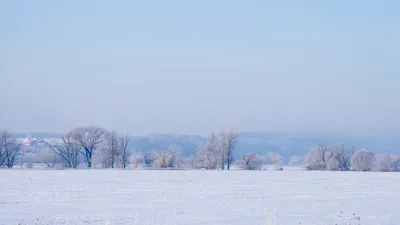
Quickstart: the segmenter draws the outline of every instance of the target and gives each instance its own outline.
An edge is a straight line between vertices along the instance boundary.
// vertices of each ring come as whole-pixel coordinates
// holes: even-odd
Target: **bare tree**
[[[107,164],[106,164],[103,166],[107,168],[109,167],[114,168],[116,163],[119,156],[119,148],[118,137],[116,131],[113,131],[106,134],[107,144],[107,146],[104,152],[103,151],[104,157],[104,159],[107,160]]]
[[[96,152],[94,156],[96,162],[100,162],[103,168],[125,168],[129,163],[129,151],[128,147],[131,137],[123,134],[119,134],[115,131],[110,131],[112,132],[108,132],[104,135],[105,137],[105,142],[99,147],[99,151]]]
[[[50,149],[58,155],[61,159],[66,167],[71,168],[77,168],[79,164],[79,156],[82,148],[79,142],[73,137],[71,133],[66,133],[68,134],[62,134],[61,137],[61,142],[54,142],[50,145]]]
[[[244,155],[240,161],[239,159],[236,163],[239,168],[247,170],[257,170],[261,169],[262,165],[262,157],[258,155],[255,153],[248,153]]]
[[[21,152],[22,146],[21,144],[17,142],[15,138],[12,138],[10,133],[6,131],[1,131],[0,134],[0,167],[3,166],[8,166],[6,167],[11,168],[13,167],[15,163],[19,153]]]
[[[15,164],[17,158],[22,148],[22,146],[23,145],[19,144],[15,139],[9,143],[6,147],[6,156],[7,160],[6,161],[6,165],[8,168],[12,168]]]
[[[352,170],[357,171],[370,171],[373,169],[374,161],[374,156],[372,152],[366,149],[363,149],[355,151],[351,158],[351,164]]]
[[[132,136],[121,134],[118,139],[118,148],[120,153],[121,167],[125,169],[128,166],[129,162],[129,158],[130,156],[128,147]]]
[[[219,155],[218,148],[217,137],[213,134],[212,134],[206,139],[206,143],[197,150],[195,154],[194,159],[195,167],[201,169],[216,169],[218,166],[219,162],[218,155]]]
[[[230,167],[233,162],[233,156],[234,150],[236,146],[238,135],[229,129],[228,131],[222,131],[219,135],[219,150],[221,162],[221,169],[224,170],[225,168],[225,162],[228,170],[230,170]]]
[[[36,157],[38,160],[44,164],[49,168],[54,168],[55,165],[60,161],[60,157],[53,151],[50,149],[45,149],[47,148],[43,149],[41,149],[38,153],[37,151]]]
[[[73,130],[71,132],[72,137],[79,143],[82,149],[82,153],[84,156],[88,168],[92,168],[92,159],[94,151],[98,148],[101,143],[103,138],[106,133],[105,130],[99,127],[95,126],[89,126],[87,127],[80,127],[76,128]]]
[[[162,151],[160,151],[156,152],[155,160],[154,161],[154,165],[158,168],[171,168],[175,167],[176,160],[178,156],[178,152],[179,152],[176,148],[172,147],[169,148],[169,149]]]

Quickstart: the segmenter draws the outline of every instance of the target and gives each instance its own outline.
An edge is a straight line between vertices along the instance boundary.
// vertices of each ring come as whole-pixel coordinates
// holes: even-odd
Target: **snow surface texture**
[[[0,224],[16,225],[19,221],[22,224],[130,224],[151,224],[184,225],[207,224],[258,225],[267,224],[267,218],[276,216],[275,225],[298,225],[331,224],[339,223],[338,214],[343,210],[346,215],[356,214],[361,217],[362,225],[383,225],[400,224],[400,173],[324,172],[290,171],[161,171],[109,170],[0,170]]]

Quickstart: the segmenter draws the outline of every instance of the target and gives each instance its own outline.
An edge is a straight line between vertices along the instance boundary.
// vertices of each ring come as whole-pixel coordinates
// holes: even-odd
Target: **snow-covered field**
[[[4,170],[0,171],[0,224],[65,224],[106,224],[107,218],[109,224],[166,224],[171,225],[220,224],[256,225],[267,224],[267,218],[276,215],[275,225],[293,225],[334,224],[339,222],[337,215],[342,209],[347,215],[355,213],[361,217],[362,225],[391,225],[400,224],[400,173],[379,173],[282,171],[172,171],[94,170],[59,171],[53,170]]]

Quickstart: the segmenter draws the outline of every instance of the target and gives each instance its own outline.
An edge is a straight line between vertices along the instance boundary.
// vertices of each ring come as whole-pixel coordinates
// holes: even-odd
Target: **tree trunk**
[[[126,151],[123,151],[122,160],[122,166],[124,170],[126,167]]]
[[[21,163],[20,167],[23,168],[24,162],[24,160],[25,148],[22,153],[21,159]]]
[[[90,149],[85,149],[86,153],[86,159],[88,168],[91,168],[92,166],[92,151],[88,150]]]

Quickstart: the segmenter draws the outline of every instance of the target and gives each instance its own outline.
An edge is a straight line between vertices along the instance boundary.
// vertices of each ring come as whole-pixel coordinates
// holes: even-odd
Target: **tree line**
[[[78,127],[60,136],[60,141],[55,141],[45,148],[37,152],[37,157],[41,162],[49,167],[54,167],[57,163],[68,168],[78,168],[83,162],[87,168],[92,168],[93,162],[95,158],[95,154],[101,153],[104,158],[104,163],[111,168],[118,166],[122,168],[126,168],[129,160],[129,152],[128,145],[131,138],[129,135],[119,134],[114,131],[109,132],[102,128],[97,126],[90,126],[86,127]],[[20,143],[7,131],[0,131],[0,167],[5,167],[12,168],[19,160],[24,165],[24,146]]]
[[[12,168],[18,164],[22,167],[33,167],[32,162],[37,162],[49,168],[128,168],[156,168],[165,169],[169,168],[214,170],[218,169],[229,170],[234,166],[239,169],[246,170],[260,170],[271,164],[277,170],[282,170],[284,162],[290,165],[301,166],[307,170],[354,171],[375,171],[400,172],[400,155],[386,154],[376,155],[368,149],[357,149],[346,150],[344,145],[338,145],[321,144],[311,149],[305,157],[293,156],[288,160],[277,153],[269,153],[264,155],[253,152],[249,152],[238,158],[234,158],[238,138],[238,134],[231,130],[226,130],[210,134],[192,156],[188,157],[181,156],[179,147],[171,146],[165,149],[157,149],[146,151],[134,152],[130,143],[132,138],[130,135],[107,130],[97,126],[87,126],[85,127],[77,127],[60,135],[60,141],[55,141],[35,152],[33,156],[24,151],[24,147],[7,131],[0,131],[0,167]]]
[[[60,141],[55,141],[45,148],[41,149],[35,155],[36,160],[50,168],[56,167],[56,165],[68,168],[77,168],[81,167],[92,168],[96,167],[107,168],[126,168],[132,164],[135,167],[145,167],[168,168],[183,167],[183,164],[189,164],[197,168],[194,164],[199,165],[198,168],[213,169],[220,168],[230,170],[234,160],[233,155],[237,140],[237,134],[230,130],[211,135],[207,140],[205,145],[198,149],[193,160],[185,159],[181,158],[179,148],[172,146],[166,149],[156,150],[145,152],[136,152],[133,154],[129,144],[131,140],[131,136],[114,131],[110,131],[98,126],[88,126],[86,127],[77,127],[66,133],[61,134]],[[6,167],[10,168],[14,167],[17,162],[21,162],[21,168],[26,161],[24,148],[8,131],[0,131],[0,167]]]
[[[394,172],[400,172],[400,155],[384,153],[385,154],[376,155],[370,150],[363,148],[356,150],[354,147],[350,150],[346,150],[344,144],[330,145],[327,143],[321,144],[314,148],[312,148],[304,158],[304,167],[308,170],[319,170],[342,171],[371,171]]]

